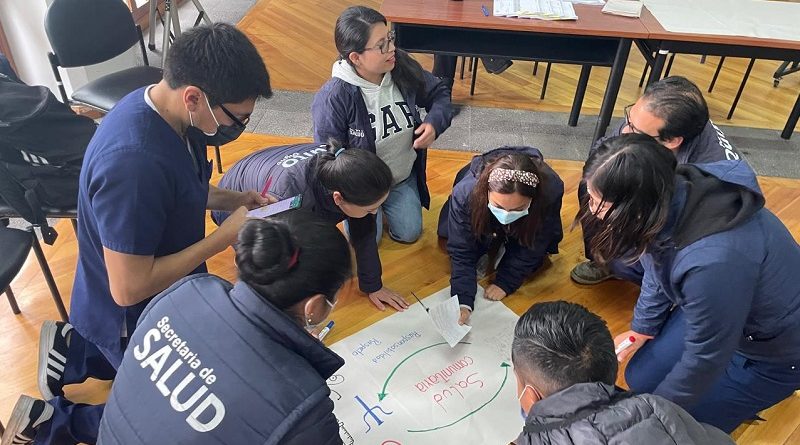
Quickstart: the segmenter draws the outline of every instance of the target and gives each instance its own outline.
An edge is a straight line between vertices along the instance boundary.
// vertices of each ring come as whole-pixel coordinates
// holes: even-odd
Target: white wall
[[[20,78],[28,84],[47,86],[60,98],[55,80],[46,54],[51,50],[44,28],[44,18],[48,6],[54,0],[0,0],[0,17]],[[73,68],[60,71],[69,95],[73,88],[79,87],[90,81],[108,73],[136,65],[135,51],[139,51],[137,44],[131,49],[112,60],[85,68]]]

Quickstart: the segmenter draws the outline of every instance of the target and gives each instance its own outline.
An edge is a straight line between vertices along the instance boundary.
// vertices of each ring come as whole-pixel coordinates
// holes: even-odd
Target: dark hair
[[[336,227],[320,220],[312,214],[296,210],[265,219],[248,219],[240,230],[238,243],[235,247],[237,264],[240,279],[251,287],[272,304],[294,317],[288,310],[294,305],[316,294],[323,294],[330,302],[351,274],[351,262],[349,245],[343,235]]]
[[[512,349],[512,360],[515,368],[539,390],[544,397],[579,383],[600,382],[613,385],[617,377],[618,367],[613,340],[604,320],[581,305],[564,301],[535,303],[518,321],[515,327]]]
[[[528,215],[515,221],[510,225],[509,233],[518,239],[523,246],[532,247],[540,225],[541,216],[543,212],[544,203],[539,198],[541,189],[547,186],[547,182],[541,173],[543,169],[541,160],[523,154],[515,153],[501,156],[490,161],[484,167],[477,181],[470,198],[472,231],[476,238],[491,235],[491,213],[488,207],[488,191],[504,194],[511,194],[516,192],[532,199]],[[534,173],[539,179],[539,184],[535,187],[516,181],[489,182],[488,178],[492,170],[497,168],[524,171]]]
[[[579,215],[588,224],[598,224],[599,232],[592,240],[591,247],[596,260],[601,263],[614,259],[626,258],[634,262],[644,251],[666,224],[670,204],[674,190],[675,170],[677,162],[673,153],[648,135],[630,133],[607,139],[592,153],[584,166],[583,177],[588,186],[601,195],[603,202],[612,204],[601,223],[588,207],[589,193],[584,197]]]
[[[272,96],[268,71],[263,60],[254,46],[246,36],[232,25],[224,23],[215,23],[194,27],[184,32],[175,40],[168,53],[164,70],[164,78],[172,89],[191,85],[202,89],[208,96],[208,100],[212,106],[228,103],[240,103],[248,99],[267,98]]]
[[[659,139],[666,140],[677,137],[683,137],[685,141],[691,140],[702,132],[709,119],[709,113],[707,104],[701,92],[695,84],[686,78],[678,76],[672,76],[660,80],[649,85],[642,96],[645,102],[646,109],[665,122],[664,127],[659,130]]]
[[[344,10],[336,21],[334,38],[336,47],[341,59],[352,65],[348,55],[353,52],[360,53],[365,52],[373,26],[378,23],[387,24],[387,20],[380,12],[365,6],[351,6]],[[393,80],[397,85],[402,94],[412,94],[420,95],[424,93],[425,85],[423,69],[419,63],[406,52],[395,48],[395,66],[391,72]]]
[[[336,191],[340,192],[345,201],[360,206],[367,206],[375,203],[388,193],[392,186],[393,178],[390,168],[375,154],[367,150],[359,149],[344,149],[335,141],[331,141],[326,152],[317,154],[315,167],[316,177],[324,187],[331,191]]]

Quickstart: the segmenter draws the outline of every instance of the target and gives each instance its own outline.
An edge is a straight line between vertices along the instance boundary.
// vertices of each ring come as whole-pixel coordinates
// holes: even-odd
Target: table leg
[[[157,4],[158,0],[150,0],[149,5],[149,28],[148,32],[149,36],[148,41],[148,46],[150,50],[155,50],[155,34],[156,22],[157,18],[156,13]]]
[[[631,45],[631,39],[620,39],[614,62],[609,77],[604,97],[593,136],[592,143],[604,135],[610,122],[613,111],[624,73]]]
[[[584,98],[590,74],[591,70],[591,65],[582,65],[580,76],[568,121],[568,125],[573,127],[577,125],[577,123]]]
[[[786,140],[790,139],[795,128],[800,118],[800,93],[794,106],[792,110],[785,126],[781,134],[781,138],[786,139]]]
[[[670,51],[663,49],[659,49],[653,62],[650,77],[648,81],[648,85],[659,80],[660,80],[666,59]]]

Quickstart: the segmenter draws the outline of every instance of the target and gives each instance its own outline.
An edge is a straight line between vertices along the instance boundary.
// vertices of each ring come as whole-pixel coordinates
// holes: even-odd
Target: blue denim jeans
[[[378,239],[380,239],[384,217],[388,222],[390,237],[397,242],[406,243],[412,243],[420,238],[422,231],[422,208],[418,190],[416,173],[412,171],[409,177],[397,184],[390,190],[388,198],[381,207],[382,211],[377,214]]]

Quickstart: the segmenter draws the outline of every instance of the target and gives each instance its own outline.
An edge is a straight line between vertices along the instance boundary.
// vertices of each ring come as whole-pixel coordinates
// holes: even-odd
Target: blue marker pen
[[[484,16],[489,16],[489,12],[485,5],[481,5],[482,13],[483,11]]]
[[[323,340],[325,336],[329,333],[335,322],[331,320],[320,332],[318,336],[318,338],[321,342]]]

